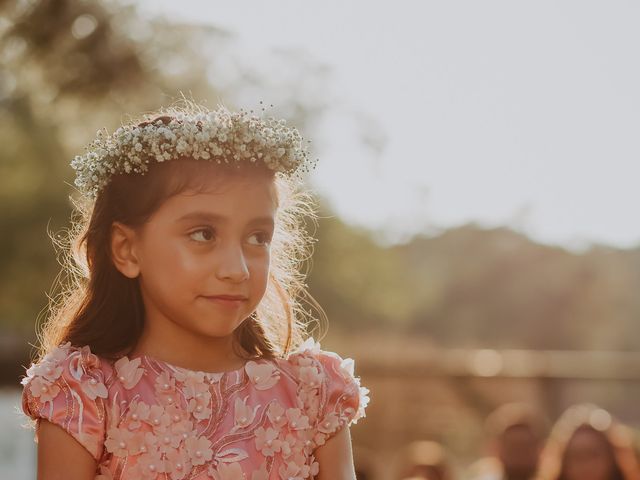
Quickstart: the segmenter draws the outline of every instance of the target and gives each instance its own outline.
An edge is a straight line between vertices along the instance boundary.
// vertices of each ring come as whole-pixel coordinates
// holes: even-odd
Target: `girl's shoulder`
[[[355,361],[350,358],[344,358],[334,351],[322,349],[320,343],[309,337],[305,342],[292,352],[282,361],[295,377],[302,392],[313,392],[317,395],[321,393],[324,409],[324,415],[340,421],[339,423],[354,424],[361,418],[366,416],[365,410],[369,402],[369,389],[361,385],[361,378],[355,374]]]
[[[30,365],[20,382],[23,387],[22,396],[22,411],[33,420],[32,427],[36,428],[36,443],[38,419],[45,419],[63,428],[88,450],[97,461],[101,457],[105,428],[106,406],[108,394],[107,383],[113,375],[113,366],[106,360],[92,353],[89,346],[76,347],[67,342],[54,348],[39,361]]]
[[[56,383],[65,382],[79,382],[84,392],[91,396],[106,398],[106,388],[103,382],[112,377],[114,370],[113,362],[93,353],[88,345],[80,346],[72,346],[69,341],[54,348],[38,361],[33,363],[26,369],[26,373],[21,379],[21,385],[25,386],[31,386],[32,393],[34,398],[40,398],[45,402],[55,395],[55,389],[42,388],[36,392],[35,383],[41,387],[48,387]]]

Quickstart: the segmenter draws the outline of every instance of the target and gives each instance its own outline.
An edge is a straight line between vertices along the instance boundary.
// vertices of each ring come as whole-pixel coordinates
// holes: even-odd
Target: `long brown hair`
[[[167,198],[187,190],[199,191],[207,187],[199,179],[203,160],[183,158],[161,163],[151,162],[145,174],[116,174],[95,200],[71,197],[74,207],[68,236],[53,241],[62,251],[62,268],[53,289],[61,288],[58,293],[50,296],[48,315],[39,333],[40,340],[39,359],[56,346],[68,342],[75,346],[88,345],[93,353],[112,359],[127,353],[136,345],[144,326],[144,308],[138,280],[125,277],[115,267],[111,259],[110,239],[112,223],[117,221],[134,228],[140,227]],[[234,170],[242,174],[243,169],[261,170],[275,182],[278,204],[275,229],[271,245],[270,274],[265,294],[255,312],[234,331],[235,346],[240,346],[251,358],[285,356],[302,342],[309,326],[321,327],[326,318],[323,310],[309,293],[304,282],[307,274],[303,268],[311,254],[312,236],[307,230],[309,220],[316,224],[315,203],[310,193],[302,188],[302,179],[248,163]],[[181,107],[172,107],[147,116],[140,126],[159,120],[166,122],[179,113],[195,113],[203,108],[191,103]],[[305,305],[311,306],[320,317],[315,318]],[[226,167],[211,164],[215,169]]]

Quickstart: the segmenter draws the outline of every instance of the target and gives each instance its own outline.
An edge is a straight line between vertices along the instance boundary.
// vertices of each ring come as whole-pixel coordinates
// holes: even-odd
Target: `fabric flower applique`
[[[184,440],[195,433],[194,431],[192,422],[188,420],[180,419],[178,420],[154,429],[155,436],[157,434],[158,447],[161,452],[166,453],[170,450],[178,448]]]
[[[33,364],[26,372],[26,376],[21,382],[24,386],[30,378],[37,376],[43,377],[50,382],[55,382],[59,378],[63,371],[64,367],[52,359],[48,360],[44,360],[41,362]]]
[[[304,429],[310,428],[309,422],[309,418],[303,414],[301,408],[290,408],[286,410],[286,414],[290,427],[295,430]]]
[[[304,467],[303,465],[303,472],[312,478],[318,475],[319,471],[319,464],[316,460],[315,462],[315,458],[312,454],[309,459],[310,463],[308,466],[306,463]]]
[[[148,417],[144,421],[152,426],[155,431],[161,431],[165,428],[170,424],[171,420],[169,416],[166,412],[163,406],[157,405],[152,405],[150,408]]]
[[[340,370],[346,378],[354,380],[358,390],[359,401],[358,404],[358,409],[353,418],[352,423],[356,425],[359,419],[366,416],[366,408],[369,403],[370,399],[368,395],[370,391],[368,388],[361,386],[360,378],[355,376],[355,364],[354,360],[350,358],[346,358],[340,362]],[[335,355],[338,359],[341,357]],[[349,412],[350,415],[353,412]]]
[[[276,452],[280,451],[280,440],[278,440],[279,432],[271,427],[266,428],[260,427],[255,430],[255,441],[256,449],[262,452],[263,455],[268,456],[273,456]]]
[[[191,425],[193,423],[189,419],[189,415],[182,408],[175,404],[171,404],[164,408],[165,413],[168,415],[172,423],[185,422]]]
[[[142,425],[142,421],[146,421],[149,417],[150,411],[149,405],[144,402],[136,400],[134,400],[129,404],[129,408],[125,418],[125,423],[129,430],[137,430]]]
[[[60,391],[60,388],[56,385],[48,381],[44,377],[35,376],[31,381],[29,388],[33,397],[38,398],[44,403],[53,401]]]
[[[299,438],[295,435],[291,433],[288,433],[283,440],[280,441],[280,450],[283,458],[287,458],[291,456],[294,452],[302,449],[302,445],[299,445]]]
[[[316,447],[325,444],[325,435],[313,428],[309,428],[311,429],[301,430],[296,432],[298,438],[302,449],[309,455]]]
[[[236,398],[235,403],[234,421],[234,425],[231,430],[231,434],[242,428],[249,426],[254,420],[256,414],[260,407],[260,405],[256,405],[252,410],[252,407],[246,404],[249,397],[247,394],[244,399]]]
[[[176,395],[175,384],[176,380],[165,371],[163,371],[157,377],[154,385],[156,396],[161,403],[166,404],[170,404],[174,403],[176,399]]]
[[[359,400],[358,409],[352,423],[356,425],[360,418],[366,417],[366,408],[371,400],[369,396],[370,390],[366,387],[362,386],[361,387],[358,380],[359,396]]]
[[[79,382],[82,391],[89,399],[94,400],[98,397],[103,398],[107,398],[108,394],[106,387],[102,380],[102,373],[99,369],[101,363],[99,358],[90,352],[90,348],[86,345],[81,348],[71,351],[71,348],[65,349],[58,347],[55,353],[51,355],[47,361],[41,362],[41,366],[29,370],[36,372],[42,372],[45,378],[51,378],[56,380],[64,373],[64,367],[58,363],[63,351],[68,357],[68,371],[73,379]],[[56,393],[53,398],[58,394]]]
[[[285,409],[278,401],[274,401],[269,404],[267,411],[267,415],[271,423],[275,428],[279,429],[287,424],[287,418],[285,415]]]
[[[311,465],[306,465],[306,457],[300,453],[296,453],[290,462],[288,461],[280,467],[278,472],[282,479],[291,480],[303,480],[309,478],[310,475],[316,475],[319,471],[319,464],[313,461]]]
[[[193,465],[202,465],[208,462],[212,459],[213,453],[210,440],[203,436],[199,437],[190,437],[185,440],[185,446]]]
[[[193,417],[199,421],[207,419],[211,416],[212,410],[209,406],[211,395],[208,391],[206,394],[198,393],[199,398],[193,398],[189,400],[187,410],[192,413]]]
[[[318,416],[319,412],[320,404],[320,398],[319,394],[317,390],[309,390],[305,388],[301,388],[297,393],[296,402],[297,406],[303,410],[306,414],[310,421],[315,421]]]
[[[126,429],[118,428],[110,428],[107,433],[107,437],[104,443],[104,445],[107,451],[118,457],[126,457],[130,453],[134,454],[139,452],[138,442],[135,441],[134,437],[134,433]]]
[[[163,462],[160,452],[156,451],[151,451],[137,456],[135,470],[136,478],[143,479],[151,479],[155,480],[159,474],[165,472],[165,462]]]
[[[76,356],[80,358],[83,365],[88,369],[95,369],[101,367],[101,360],[96,354],[92,353],[89,345],[85,345],[78,348],[76,347],[74,352],[70,356],[74,357]],[[70,351],[73,350],[73,347],[68,350]]]
[[[182,433],[174,432],[164,432],[164,434],[160,435],[158,439],[158,447],[159,451],[166,454],[167,453],[178,448],[183,440]]]
[[[129,453],[133,455],[150,452],[155,450],[157,445],[158,441],[157,437],[151,432],[138,431],[134,433],[130,438],[127,443]]]
[[[38,376],[46,378],[49,382],[53,382],[59,378],[63,371],[64,367],[60,365],[69,354],[70,346],[70,341],[65,344],[56,347],[46,354],[40,362],[34,363],[26,370],[26,375],[21,381],[21,385],[26,385],[31,378]]]
[[[184,449],[174,449],[167,452],[164,465],[164,472],[168,473],[172,480],[181,480],[187,476],[191,472],[192,464],[188,452]]]
[[[308,352],[313,354],[317,354],[321,352],[321,347],[320,343],[316,341],[313,337],[308,337],[296,350],[291,353],[293,355],[297,353]]]
[[[82,379],[81,383],[81,387],[84,392],[90,399],[94,400],[98,397],[103,398],[108,398],[108,392],[106,387],[102,381],[92,377]]]
[[[298,377],[302,383],[306,388],[312,389],[316,389],[320,387],[322,383],[323,377],[316,366],[310,365],[304,365],[299,368]]]
[[[119,379],[126,389],[133,389],[145,372],[144,368],[140,367],[141,361],[140,357],[130,360],[125,356],[116,361],[114,365]]]
[[[279,381],[279,372],[274,365],[266,363],[264,364],[260,364],[254,361],[249,361],[245,366],[245,370],[250,380],[254,385],[257,390],[266,390],[273,387]]]
[[[193,422],[186,413],[172,405],[165,410],[165,412],[169,418],[170,422],[169,425],[163,428],[158,428],[157,431],[164,433],[166,431],[182,435],[182,438],[187,438],[195,429]]]
[[[89,346],[85,345],[79,349],[76,349],[69,354],[69,358],[68,369],[74,379],[81,382],[87,371],[97,372],[101,363],[99,358],[95,354],[91,353]]]
[[[356,424],[359,419],[366,416],[366,408],[369,403],[369,389],[362,386],[360,378],[355,376],[354,371],[354,360],[350,358],[343,359],[335,352],[327,351],[323,354],[324,360],[329,364],[325,367],[330,369],[341,377],[345,385],[347,385],[349,390],[349,402],[351,405],[344,407],[339,416],[346,422],[348,418],[352,424]]]
[[[327,434],[333,433],[335,431],[340,427],[341,423],[340,417],[334,412],[331,412],[326,415],[319,423],[318,427],[318,431]]]
[[[70,351],[72,347],[69,341],[67,343],[61,344],[54,348],[43,357],[43,362],[50,362],[54,364],[58,364],[62,362],[68,356]]]
[[[197,398],[201,398],[204,394],[209,393],[209,387],[205,382],[204,372],[186,371],[181,371],[176,373],[176,377],[182,384],[182,391],[186,399]]]
[[[209,390],[209,386],[205,381],[205,377],[204,372],[181,370],[176,373],[177,380],[182,383],[181,389],[187,402],[187,411],[191,413],[196,420],[200,421],[209,418],[212,412],[209,406],[211,398],[211,394]]]

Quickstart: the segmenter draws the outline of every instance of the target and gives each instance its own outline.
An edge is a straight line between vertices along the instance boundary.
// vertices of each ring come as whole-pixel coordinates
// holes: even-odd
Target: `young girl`
[[[139,123],[126,124],[110,135],[100,131],[85,153],[72,162],[81,196],[76,204],[82,220],[72,228],[68,256],[72,284],[57,303],[43,331],[40,357],[25,372],[21,409],[34,420],[38,450],[38,479],[181,479],[250,480],[315,478],[325,480],[355,479],[348,426],[364,416],[369,392],[354,375],[353,361],[324,350],[311,338],[304,339],[305,315],[301,299],[307,295],[300,268],[308,242],[302,221],[311,214],[307,193],[298,189],[302,175],[311,165],[299,132],[286,126],[285,121],[230,111],[221,106],[214,111],[192,106],[165,109]]]

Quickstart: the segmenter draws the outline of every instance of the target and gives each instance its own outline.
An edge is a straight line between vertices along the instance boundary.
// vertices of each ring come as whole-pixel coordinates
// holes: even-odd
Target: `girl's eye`
[[[189,237],[199,243],[203,243],[212,241],[215,237],[215,230],[207,228],[203,228],[190,233]],[[256,232],[249,237],[252,238],[257,238],[257,243],[253,243],[260,246],[264,246],[270,243],[271,237],[267,232]]]
[[[250,236],[250,238],[254,238],[252,237],[258,238],[258,245],[264,246],[270,243],[271,239],[271,236],[266,232],[256,232]]]
[[[203,242],[207,242],[213,239],[215,232],[212,230],[207,228],[205,229],[201,229],[190,233],[189,236],[196,241],[201,243]]]

